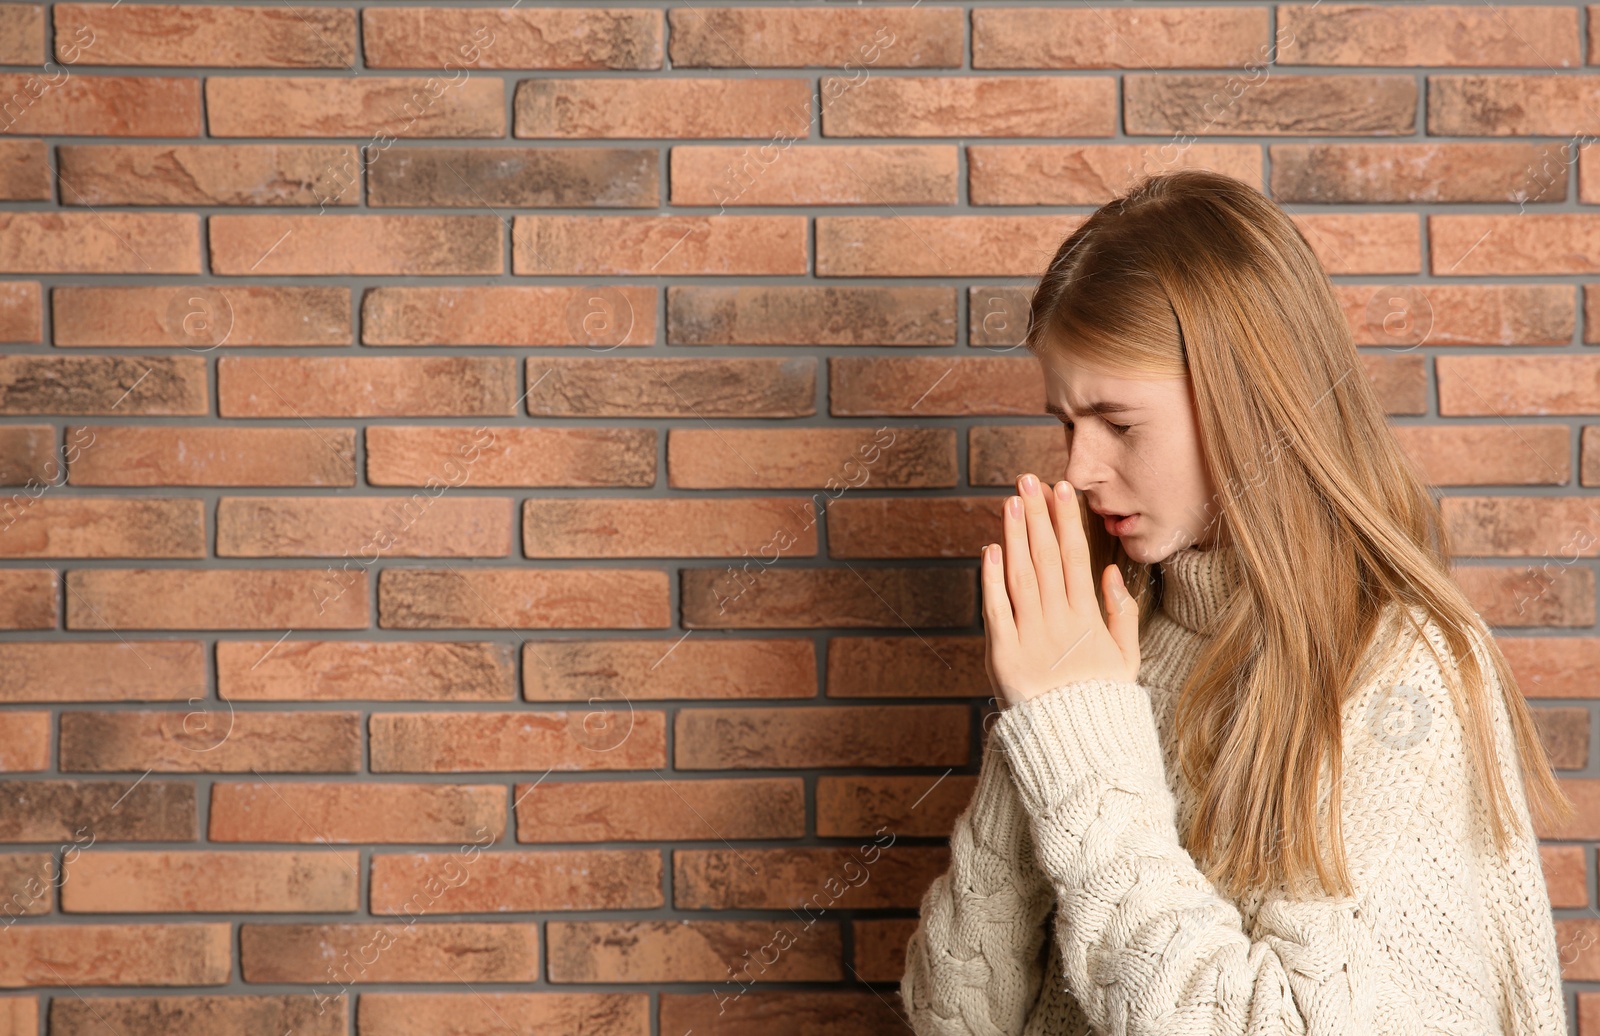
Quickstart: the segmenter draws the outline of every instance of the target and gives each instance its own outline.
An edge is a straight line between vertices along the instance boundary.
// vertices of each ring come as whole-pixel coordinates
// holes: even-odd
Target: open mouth
[[[1108,532],[1115,536],[1122,536],[1128,534],[1136,523],[1140,513],[1135,513],[1128,515],[1104,515],[1105,524]]]

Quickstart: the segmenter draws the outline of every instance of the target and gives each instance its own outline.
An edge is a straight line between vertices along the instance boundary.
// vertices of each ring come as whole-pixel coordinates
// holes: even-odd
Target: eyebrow
[[[1086,404],[1083,412],[1087,415],[1100,416],[1140,411],[1141,407],[1131,404],[1108,401]],[[1071,418],[1071,414],[1063,407],[1047,400],[1044,407],[1045,412],[1061,418]]]

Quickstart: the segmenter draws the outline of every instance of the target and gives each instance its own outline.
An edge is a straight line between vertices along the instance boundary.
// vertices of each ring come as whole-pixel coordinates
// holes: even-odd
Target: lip
[[[1128,535],[1136,524],[1140,514],[1135,512],[1119,519],[1109,514],[1097,512],[1102,515],[1107,530],[1111,535],[1119,537]]]

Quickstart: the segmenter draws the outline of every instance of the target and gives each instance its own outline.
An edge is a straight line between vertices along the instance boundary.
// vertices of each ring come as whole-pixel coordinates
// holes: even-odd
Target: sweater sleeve
[[[1045,975],[1046,919],[1054,905],[1052,890],[1033,859],[1028,815],[1022,806],[1006,758],[990,735],[972,800],[956,822],[950,837],[951,864],[924,892],[918,924],[907,944],[900,996],[914,1032],[920,1036],[1013,1036],[1022,1032]]]
[[[1345,704],[1342,824],[1353,897],[1266,892],[1249,926],[1237,906],[1219,893],[1180,844],[1174,797],[1167,786],[1149,691],[1136,681],[1094,680],[1073,682],[1005,710],[995,727],[1031,821],[1038,862],[1052,886],[1063,921],[1057,930],[1066,981],[1096,1033],[1118,1036],[1181,1032],[1191,1036],[1295,1034],[1420,1036],[1427,1029],[1418,1000],[1451,997],[1451,942],[1436,939],[1427,959],[1397,959],[1396,929],[1436,926],[1435,902],[1466,902],[1463,890],[1407,886],[1408,875],[1439,875],[1439,859],[1471,859],[1470,828],[1430,818],[1429,804],[1464,795],[1459,768],[1437,765],[1459,755],[1461,734],[1446,687],[1419,638],[1401,665],[1383,669]]]

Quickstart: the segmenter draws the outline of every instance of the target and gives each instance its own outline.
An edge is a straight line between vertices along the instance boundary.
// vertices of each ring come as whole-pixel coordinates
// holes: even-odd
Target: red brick
[[[820,708],[807,706],[774,706],[739,708],[685,708],[676,712],[674,728],[675,768],[681,770],[777,768],[871,767],[965,765],[970,758],[967,707],[954,705],[882,706],[832,705]]]
[[[521,993],[480,990],[469,994],[363,992],[358,1001],[358,1025],[362,1031],[383,1033],[387,1036],[431,1036],[454,1026],[463,1034],[489,1034],[505,1026],[504,1018],[514,1017],[536,1031],[569,1029],[590,1036],[649,1036],[652,1009],[646,993],[581,993],[551,992]]]
[[[1271,144],[1271,196],[1281,203],[1430,203],[1453,202],[1561,202],[1567,195],[1568,170],[1565,158],[1558,158],[1556,145],[1536,142],[1432,141],[1425,143],[1363,143]]]
[[[1420,221],[1413,213],[1332,213],[1295,215],[1294,221],[1328,274],[1414,274],[1422,272]]]
[[[280,641],[224,640],[216,645],[218,693],[226,699],[276,701],[309,700],[489,701],[513,699],[516,695],[514,646],[505,643],[429,641],[412,642],[289,639]]]
[[[954,487],[956,475],[955,439],[953,429],[879,426],[873,427],[782,429],[728,428],[720,429],[674,428],[670,434],[667,453],[672,488],[820,488],[835,496],[847,486],[883,488],[919,488]],[[754,465],[738,458],[760,458]]]
[[[948,838],[959,815],[968,807],[977,784],[977,775],[950,774],[942,776],[917,776],[819,777],[817,784],[817,834],[822,837],[871,837],[874,832],[887,827],[901,835]]]
[[[28,486],[30,491],[38,491],[39,484],[58,482],[63,474],[63,462],[56,457],[55,428],[50,425],[0,425],[0,486]],[[19,501],[12,501],[12,512],[18,510]],[[4,503],[0,503],[0,517],[6,513]]]
[[[62,712],[61,718],[60,769],[64,772],[122,772],[140,771],[212,773],[261,771],[274,772],[357,772],[361,766],[360,714],[356,712],[282,712],[236,711],[230,703],[191,702],[191,710]]]
[[[391,629],[666,628],[670,623],[667,573],[658,569],[587,569],[469,568],[441,570],[407,567],[384,569],[379,582],[380,626]]]
[[[0,342],[11,344],[31,344],[40,342],[42,338],[42,295],[40,283],[35,282],[0,282]]]
[[[548,77],[523,80],[515,89],[515,137],[574,138],[804,138],[816,117],[810,78],[608,78]]]
[[[9,772],[42,771],[50,767],[50,751],[52,716],[48,711],[0,711],[0,770]]]
[[[1500,74],[1437,74],[1427,76],[1427,133],[1431,135],[1506,136],[1570,136],[1600,131],[1600,120],[1591,109],[1594,84],[1593,73],[1569,76],[1508,73]]]
[[[40,1006],[38,998],[33,996],[0,996],[0,1036],[34,1036],[39,1030]],[[61,1001],[57,998],[52,998],[58,1005]]]
[[[874,919],[855,918],[851,921],[855,954],[854,971],[865,982],[885,982],[898,983],[906,970],[906,949],[919,923],[917,919],[900,918]]]
[[[805,930],[805,938],[779,936],[774,931],[781,923],[762,920],[652,920],[552,921],[547,924],[550,982],[730,982],[726,947],[749,947],[762,957],[761,949],[784,948],[771,963],[758,966],[762,982],[835,981],[842,980],[842,933],[838,922],[829,920]]]
[[[297,781],[293,782],[220,782],[212,784],[208,840],[215,842],[366,843],[455,842],[481,839],[486,831],[497,841],[505,831],[507,790],[503,785],[380,782],[338,783]],[[340,852],[337,856],[355,865],[356,853]]]
[[[1600,410],[1600,357],[1572,355],[1548,355],[1536,357],[1498,356],[1440,356],[1436,360],[1440,415],[1448,416],[1511,416],[1590,415]]]
[[[151,629],[241,630],[297,628],[362,629],[369,625],[365,571],[336,570],[330,565],[326,570],[311,568],[238,569],[83,569],[67,572],[67,628],[100,630]]]
[[[510,357],[284,357],[223,357],[217,362],[220,411],[224,417],[287,417],[441,416],[513,416],[518,397],[515,360]],[[448,472],[429,473],[452,478]]]
[[[28,779],[0,781],[0,793],[10,805],[0,816],[0,842],[61,842],[64,849],[86,849],[97,841],[192,841],[196,838],[197,820],[195,787],[192,783],[144,778],[98,780]]]
[[[163,287],[121,286],[63,286],[52,289],[53,335],[57,346],[180,346],[202,351],[220,345],[342,345],[351,343],[349,288],[324,286],[204,285]]]
[[[568,701],[609,702],[670,699],[782,699],[815,697],[817,680],[814,646],[809,637],[720,639],[679,638],[669,641],[629,639],[540,640],[523,643],[523,696],[530,701]]]
[[[650,147],[421,147],[393,146],[380,153],[370,153],[367,166],[369,206],[510,207],[653,208],[661,204],[658,148]],[[408,8],[387,12],[396,14],[420,9]]]
[[[53,197],[52,179],[47,144],[38,140],[0,140],[0,201],[50,201]],[[6,10],[24,5],[0,4],[0,25],[4,24]],[[0,40],[4,40],[5,34],[0,30]]]
[[[355,484],[355,429],[343,428],[260,428],[100,425],[67,428],[68,443],[89,443],[69,458],[70,479],[73,485],[184,486],[349,486]]]
[[[64,145],[58,148],[59,172],[63,181],[62,202],[69,205],[241,205],[355,205],[359,200],[359,190],[345,190],[349,178],[359,178],[360,158],[356,148],[344,145]]]
[[[953,346],[956,342],[956,296],[949,288],[914,286],[795,286],[669,286],[668,291],[668,343],[692,345],[820,345]]]
[[[1404,352],[1422,345],[1564,345],[1572,340],[1578,320],[1570,286],[1558,284],[1440,284],[1420,285],[1334,285],[1334,290],[1358,346],[1385,345]]]
[[[954,568],[754,568],[729,565],[724,568],[707,567],[685,568],[681,574],[683,625],[692,628],[816,628],[834,626],[862,626],[883,627],[964,626],[976,620],[976,602],[971,571]]]
[[[527,557],[747,557],[771,563],[779,557],[816,556],[817,546],[816,525],[809,511],[797,507],[791,498],[729,500],[725,498],[649,500],[535,498],[524,501],[522,515],[524,552]]]
[[[1241,144],[1193,144],[1186,146],[1170,141],[1160,144],[1061,144],[975,145],[967,146],[969,195],[971,205],[1101,205],[1132,186],[1139,177],[1189,168],[1204,168],[1224,173],[1260,189],[1262,185],[1260,147]]]
[[[748,839],[798,839],[806,834],[805,790],[799,776],[763,779],[681,780],[654,778],[625,781],[545,781],[515,789],[518,842],[687,841],[709,838]]]
[[[475,923],[453,922],[421,925],[369,924],[243,924],[239,936],[241,971],[246,982],[298,983],[423,982],[532,982],[539,978],[538,923]]]
[[[976,69],[1235,68],[1263,62],[1273,47],[1268,12],[1265,8],[1066,8],[1015,8],[975,9],[972,14],[972,67]]]
[[[948,867],[949,851],[946,846],[895,846],[898,833],[890,830],[851,846],[724,850],[685,849],[674,853],[674,906],[680,910],[765,909],[790,911],[795,917],[814,920],[824,912],[840,909],[916,908],[925,889]],[[857,886],[844,879],[862,873],[864,868],[870,877]]]
[[[1563,425],[1472,425],[1440,426],[1409,425],[1392,428],[1397,440],[1430,485],[1565,485],[1571,480],[1570,429]]]
[[[55,496],[25,497],[22,504],[15,507],[0,505],[0,558],[203,558],[206,552],[205,501],[196,499],[126,498],[118,499]]]
[[[7,111],[0,115],[0,134],[152,137],[195,137],[201,134],[200,84],[198,78],[186,77],[72,75],[69,69],[60,68],[45,75],[37,73],[0,73],[0,98],[10,98]]]
[[[656,341],[656,289],[645,286],[608,287],[598,295],[594,289],[564,286],[499,286],[399,287],[369,288],[362,301],[362,342],[369,345],[524,345],[529,346],[616,345],[649,346]]]
[[[909,499],[867,498],[842,498],[828,503],[829,556],[837,558],[978,558],[985,544],[995,541],[1003,526],[1003,497],[990,495]]]
[[[206,359],[199,356],[46,356],[20,355],[0,356],[0,413],[94,414],[203,415],[208,412]]]
[[[1039,276],[1045,259],[1082,220],[1077,214],[1017,216],[819,216],[816,220],[816,274],[824,277],[904,276]]]
[[[451,499],[420,491],[409,495],[338,499],[252,496],[219,498],[217,509],[216,556],[265,557],[373,557],[507,557],[511,549],[513,512],[511,500],[487,498]]]
[[[197,215],[182,213],[64,212],[0,212],[0,271],[39,273],[115,273],[138,274],[167,273],[200,273],[199,222]]]
[[[957,7],[922,8],[906,7],[815,9],[800,7],[678,8],[667,10],[671,26],[671,59],[674,67],[721,67],[743,69],[775,67],[798,68],[817,66],[859,69],[921,67],[960,68],[965,42],[965,14]]]
[[[206,79],[206,106],[210,135],[217,137],[330,137],[373,136],[373,147],[385,147],[391,138],[465,137],[502,137],[506,134],[504,88],[500,78],[471,77],[464,68],[449,75],[417,77],[301,77],[233,76]]]
[[[828,137],[872,136],[877,137],[1110,137],[1116,133],[1118,118],[1116,78],[1108,76],[1051,77],[988,75],[944,76],[869,76],[863,79],[858,72],[851,77],[821,76],[822,134]]]
[[[9,951],[0,957],[0,986],[222,985],[228,981],[231,968],[231,926],[226,923],[184,924],[78,924],[14,925],[6,935],[11,941]]]
[[[349,1024],[349,996],[292,993],[248,995],[195,995],[51,997],[49,1020],[50,1031],[58,1036],[95,1036],[112,1028],[121,1036],[212,1036],[219,1033],[267,1032],[291,1032],[298,1036],[343,1036]]]
[[[816,413],[817,356],[760,358],[612,357],[558,357],[529,359],[528,411],[534,415],[586,417],[751,417],[772,418],[809,416]]]
[[[1553,6],[1520,6],[1514,9],[1488,11],[1469,5],[1433,5],[1419,9],[1379,8],[1356,4],[1332,4],[1321,8],[1284,7],[1280,12],[1280,34],[1287,34],[1278,51],[1277,62],[1286,65],[1341,66],[1528,66],[1532,57],[1538,64],[1552,69],[1577,67],[1584,62],[1579,50],[1579,10]]]
[[[659,1024],[663,1032],[684,1033],[694,1029],[707,1030],[734,1025],[758,1032],[770,1025],[771,1017],[801,1018],[834,1036],[875,1036],[898,1028],[905,1023],[900,1010],[876,990],[866,992],[819,990],[787,991],[778,986],[744,997],[743,988],[751,979],[736,980],[730,976],[722,982],[720,998],[703,990],[680,994],[660,992]],[[753,952],[766,942],[747,948]]]
[[[369,274],[382,275],[493,274],[503,272],[502,225],[495,216],[359,215],[314,214],[291,216],[267,215],[222,215],[210,217],[211,262],[214,273],[263,276],[289,274]]]
[[[1409,135],[1416,132],[1416,112],[1419,84],[1414,76],[1366,73],[1339,75],[1269,75],[1256,84],[1236,75],[1158,72],[1123,76],[1123,131],[1132,135]],[[1441,132],[1430,124],[1429,132]]]
[[[63,911],[74,913],[156,913],[351,912],[358,909],[358,875],[334,853],[325,851],[122,851],[97,849],[80,853],[65,865],[62,887]]]
[[[649,428],[470,427],[413,427],[373,425],[366,428],[367,476],[371,485],[422,486],[431,479],[460,481],[462,470],[473,486],[614,486],[649,487],[656,482],[657,431]],[[461,461],[472,458],[470,469]]]
[[[664,906],[662,854],[654,848],[479,853],[470,842],[454,853],[373,854],[370,909],[376,915],[397,914],[409,918],[432,914],[591,910],[657,909]]]
[[[652,769],[666,765],[664,712],[629,709],[619,721],[606,725],[604,710],[478,712],[452,714],[383,712],[371,716],[369,726],[371,770],[376,773],[479,772],[487,771]]]
[[[714,215],[570,216],[516,216],[513,228],[513,272],[519,274],[700,275],[802,275],[808,272],[809,258],[805,216],[718,216]]]
[[[1503,215],[1428,216],[1430,247],[1430,273],[1447,276],[1550,274],[1592,274],[1600,271],[1600,261],[1594,257],[1594,249],[1600,245],[1600,219],[1581,213],[1524,213]]]
[[[662,16],[654,9],[610,8],[590,11],[579,8],[472,8],[459,10],[409,7],[392,9],[366,8],[363,12],[363,39],[367,65],[374,68],[470,68],[528,70],[653,70],[663,68]]]
[[[44,9],[42,4],[0,3],[0,64],[17,65],[42,65],[46,58]],[[0,1025],[0,1032],[11,1035]]]
[[[952,357],[922,356],[894,357],[830,357],[829,409],[834,416],[892,415],[912,416],[997,414],[1037,416],[1041,407],[1038,361],[1030,355],[980,356],[965,355]]]
[[[125,640],[47,642],[8,641],[0,644],[0,702],[63,702],[184,701],[206,694],[206,650],[201,641],[171,640],[133,641]]]
[[[770,141],[762,145],[672,147],[671,156],[672,203],[678,205],[718,205],[721,212],[729,205],[955,205],[958,201],[958,153],[955,147],[926,145],[884,146],[794,146],[793,142]]]
[[[55,627],[59,601],[59,579],[54,570],[0,569],[0,629],[50,629]]]
[[[355,12],[344,8],[310,5],[297,7],[141,4],[66,3],[55,6],[58,59],[72,60],[60,41],[81,25],[93,32],[94,44],[82,48],[79,63],[86,64],[171,66],[349,68],[355,57]]]

